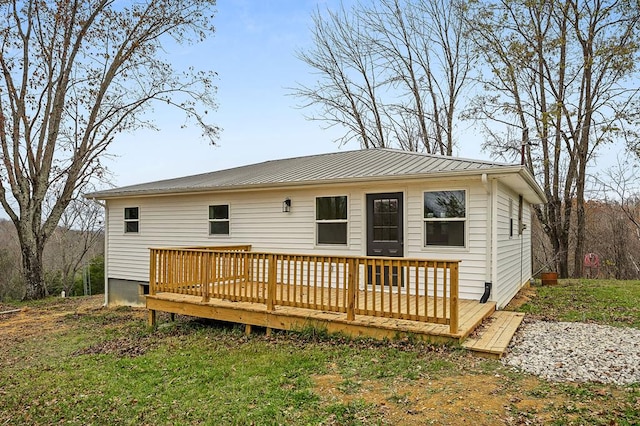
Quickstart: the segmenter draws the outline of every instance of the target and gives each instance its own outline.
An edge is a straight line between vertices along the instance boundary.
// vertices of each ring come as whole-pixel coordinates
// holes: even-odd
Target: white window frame
[[[421,203],[421,215],[423,219],[422,233],[423,245],[423,250],[428,250],[436,248],[439,250],[465,250],[468,248],[469,228],[469,188],[457,188],[435,189],[424,190],[422,193]],[[427,193],[450,192],[455,192],[459,191],[464,191],[465,213],[465,218],[439,218],[435,217],[429,218],[425,217],[424,204],[424,198]],[[427,234],[426,227],[428,222],[464,222],[464,237],[463,235],[464,244],[459,246],[457,245],[427,245]]]
[[[325,247],[349,247],[349,196],[345,194],[341,195],[330,195],[316,196],[314,199],[314,208],[315,230],[315,242],[316,246]],[[340,198],[345,197],[346,219],[318,219],[317,202],[318,199],[327,198]],[[319,224],[330,224],[332,223],[342,223],[346,224],[345,237],[345,243],[319,243]]]
[[[231,219],[230,221],[231,213],[231,207],[230,203],[218,203],[214,204],[209,204],[207,208],[207,216],[208,220],[207,224],[208,230],[207,230],[209,237],[216,238],[225,238],[230,237],[231,233]],[[216,207],[219,206],[227,206],[227,219],[211,219],[210,214],[211,207]],[[223,222],[228,222],[228,233],[224,234],[218,234],[212,233],[211,227],[212,223],[220,223]]]
[[[123,213],[124,225],[124,233],[126,234],[135,235],[140,233],[140,207],[138,206],[132,206],[128,207],[124,207]],[[134,219],[127,218],[127,210],[131,210],[129,209],[136,209],[137,213],[137,217],[138,218]],[[137,230],[135,231],[129,231],[128,232],[127,227],[129,223],[137,223]]]

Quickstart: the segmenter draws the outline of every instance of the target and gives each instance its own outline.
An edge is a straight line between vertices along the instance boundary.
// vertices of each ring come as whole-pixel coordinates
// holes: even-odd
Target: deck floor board
[[[503,311],[495,311],[490,318],[492,321],[485,329],[480,331],[478,335],[467,339],[462,343],[463,347],[479,354],[491,357],[499,358],[503,356],[511,340],[524,318],[524,314],[515,312]]]

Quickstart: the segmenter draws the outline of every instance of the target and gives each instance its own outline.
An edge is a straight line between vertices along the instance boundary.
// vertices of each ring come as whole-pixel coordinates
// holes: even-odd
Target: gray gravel
[[[580,323],[535,321],[529,321],[522,324],[509,346],[508,354],[502,359],[504,364],[516,367],[530,373],[555,381],[587,382],[588,381],[624,385],[640,382],[640,330],[631,328],[620,328],[600,325]]]

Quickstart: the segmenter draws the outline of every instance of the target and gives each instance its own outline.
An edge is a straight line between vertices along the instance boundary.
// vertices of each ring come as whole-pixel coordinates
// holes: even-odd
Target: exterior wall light
[[[283,202],[282,207],[282,211],[287,213],[291,211],[291,200],[290,198],[286,198]]]

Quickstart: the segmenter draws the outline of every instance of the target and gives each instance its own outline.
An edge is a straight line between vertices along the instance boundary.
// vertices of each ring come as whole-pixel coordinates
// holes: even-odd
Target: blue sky
[[[294,56],[296,49],[311,47],[311,15],[316,8],[338,7],[339,0],[218,0],[215,34],[208,42],[175,53],[181,62],[218,72],[218,95],[219,109],[211,115],[212,122],[223,128],[218,147],[213,147],[200,137],[200,133],[195,125],[181,129],[184,119],[174,111],[157,110],[154,116],[159,131],[142,131],[117,137],[109,152],[117,157],[105,163],[113,173],[112,184],[118,186],[205,172],[280,158],[360,148],[354,143],[339,147],[334,140],[341,135],[341,128],[322,130],[322,122],[305,120],[304,111],[296,107],[302,100],[287,95],[296,82],[311,82],[314,78],[308,67]],[[471,151],[466,148],[463,157],[489,158],[481,153]],[[346,7],[354,1],[344,1]]]
[[[294,57],[295,50],[309,45],[311,16],[316,7],[332,6],[338,2],[287,0],[218,0],[215,35],[204,43],[189,47],[178,55],[182,63],[189,63],[199,68],[215,70],[218,74],[218,110],[210,114],[211,122],[223,128],[217,147],[212,146],[202,138],[196,125],[190,122],[187,129],[181,129],[185,117],[173,110],[156,110],[153,117],[159,131],[138,131],[133,134],[119,135],[108,151],[116,157],[105,163],[113,174],[112,184],[119,186],[221,169],[273,159],[334,151],[340,148],[332,141],[339,136],[339,129],[322,130],[321,123],[305,120],[303,111],[295,107],[301,100],[287,95],[289,87],[312,78],[306,65]],[[341,149],[358,149],[356,144]]]

